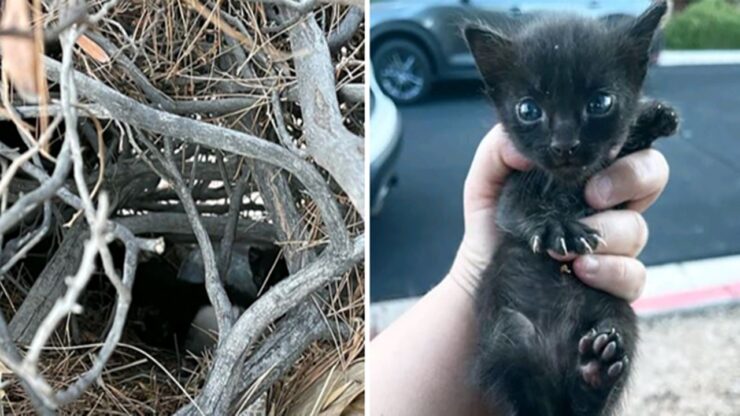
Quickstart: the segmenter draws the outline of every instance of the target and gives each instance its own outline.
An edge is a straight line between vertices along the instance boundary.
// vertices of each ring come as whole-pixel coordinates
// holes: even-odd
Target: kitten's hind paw
[[[614,384],[625,372],[629,359],[625,353],[621,335],[613,328],[608,331],[597,332],[594,328],[581,338],[578,344],[579,361],[578,368],[584,383],[592,389],[608,388]]]
[[[551,220],[546,220],[536,229],[529,241],[530,246],[533,252],[538,253],[543,249],[552,251],[561,255],[576,254],[591,254],[603,240],[597,232],[584,224],[574,220],[565,221]]]

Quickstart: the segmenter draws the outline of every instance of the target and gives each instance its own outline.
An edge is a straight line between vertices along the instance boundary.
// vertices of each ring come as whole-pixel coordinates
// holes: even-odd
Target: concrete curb
[[[685,66],[708,65],[727,65],[740,64],[740,50],[666,50],[661,52],[658,61],[658,66]]]
[[[641,298],[632,305],[640,318],[649,318],[702,309],[711,306],[724,305],[740,303],[740,255],[684,262],[648,267],[646,286]],[[371,333],[376,334],[387,327],[418,301],[418,297],[379,302],[371,304]]]

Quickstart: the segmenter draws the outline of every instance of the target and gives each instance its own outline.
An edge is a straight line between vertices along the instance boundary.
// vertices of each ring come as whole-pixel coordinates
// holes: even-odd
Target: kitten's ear
[[[667,10],[667,5],[666,0],[658,0],[653,2],[651,6],[634,21],[629,30],[630,36],[636,39],[643,39],[647,38],[652,39],[654,33]]]
[[[464,36],[472,53],[477,66],[484,80],[489,87],[495,90],[498,88],[503,76],[513,67],[514,53],[514,45],[512,41],[502,34],[489,29],[474,25],[470,25],[464,28]]]
[[[637,75],[642,79],[646,70],[649,59],[649,52],[655,32],[659,26],[660,22],[667,10],[666,0],[655,0],[649,8],[634,20],[626,29],[625,38],[626,44],[624,47],[628,53],[627,55],[633,62],[637,71]]]

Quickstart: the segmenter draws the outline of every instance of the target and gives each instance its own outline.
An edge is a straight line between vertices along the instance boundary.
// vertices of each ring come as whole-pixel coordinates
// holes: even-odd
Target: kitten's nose
[[[580,141],[576,140],[572,141],[553,141],[550,146],[550,151],[555,155],[560,157],[565,156],[572,155],[580,144]]]

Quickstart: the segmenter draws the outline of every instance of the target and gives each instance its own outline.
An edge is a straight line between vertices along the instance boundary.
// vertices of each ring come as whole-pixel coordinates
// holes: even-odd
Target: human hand
[[[605,211],[583,219],[584,223],[599,231],[606,244],[600,244],[594,255],[570,256],[566,259],[551,252],[552,257],[564,260],[574,260],[573,267],[575,274],[585,283],[630,301],[637,299],[644,285],[646,272],[644,265],[635,258],[647,243],[648,229],[641,213],[655,201],[667,184],[669,172],[668,165],[661,153],[652,148],[623,157],[587,182],[585,193],[586,200],[594,208]],[[494,127],[481,142],[476,152],[464,185],[464,203],[465,233],[449,276],[471,294],[474,290],[480,277],[492,258],[497,239],[495,224],[498,198],[506,178],[512,170],[528,170],[532,164],[514,148],[500,124]],[[607,210],[624,202],[627,209],[619,210]]]

